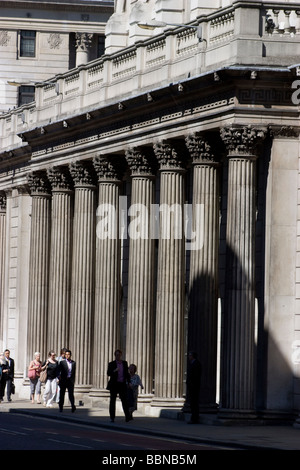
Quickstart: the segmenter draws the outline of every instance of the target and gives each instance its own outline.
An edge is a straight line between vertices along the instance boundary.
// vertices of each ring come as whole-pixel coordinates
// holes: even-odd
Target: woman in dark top
[[[45,389],[43,398],[44,400],[43,405],[47,407],[53,407],[53,403],[57,392],[58,379],[59,371],[59,364],[56,360],[56,355],[54,351],[50,351],[48,355],[48,360],[43,364],[42,369],[43,371],[47,366],[47,380],[45,385]]]

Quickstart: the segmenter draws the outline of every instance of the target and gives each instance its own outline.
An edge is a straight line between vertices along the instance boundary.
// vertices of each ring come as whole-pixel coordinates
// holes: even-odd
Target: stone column
[[[180,157],[171,143],[163,142],[154,145],[154,151],[160,165],[160,228],[158,260],[156,332],[155,373],[155,398],[152,405],[158,405],[162,404],[171,406],[182,405],[183,385],[184,331],[184,301],[185,291],[184,287],[185,273],[184,219],[183,215],[185,195],[184,186],[184,171]]]
[[[128,296],[127,313],[126,356],[129,362],[135,363],[144,385],[144,398],[152,394],[153,388],[154,321],[154,258],[155,242],[152,231],[153,227],[151,218],[154,201],[154,177],[151,159],[143,150],[133,149],[126,152],[126,159],[131,170],[132,184],[130,215],[129,235],[130,239],[129,260]]]
[[[89,61],[89,50],[91,45],[93,34],[79,32],[81,33],[76,33],[75,37],[76,41],[76,68],[80,65],[85,64]]]
[[[49,264],[50,244],[51,222],[51,188],[45,172],[36,172],[28,175],[27,179],[31,192],[32,202],[31,219],[29,278],[28,320],[27,345],[27,365],[31,361],[35,352],[39,350],[42,358],[46,358],[48,353],[47,348],[48,305],[49,287]]]
[[[0,193],[0,335],[1,341],[0,346],[3,351],[2,337],[3,339],[3,328],[4,306],[4,298],[5,276],[5,257],[6,235],[6,197],[5,193]]]
[[[224,304],[221,373],[221,411],[234,416],[250,417],[254,416],[255,406],[255,364],[256,360],[255,341],[255,227],[256,205],[256,161],[257,157],[256,148],[258,144],[264,136],[264,131],[255,129],[249,126],[240,128],[231,127],[221,129],[221,136],[227,148],[229,160],[226,241],[227,250],[226,255],[226,279]]]
[[[120,255],[119,216],[120,178],[113,162],[102,156],[96,156],[93,161],[98,179],[98,196],[96,240],[95,309],[94,334],[93,379],[95,387],[102,390],[106,389],[108,379],[107,374],[108,361],[114,360],[114,351],[120,347],[120,302],[121,288]]]
[[[77,363],[76,370],[76,383],[82,385],[91,385],[91,380],[92,360],[86,360],[92,357],[92,335],[93,325],[94,291],[95,247],[96,206],[95,193],[96,187],[93,180],[93,175],[89,166],[84,162],[76,162],[70,164],[70,172],[73,179],[75,192],[74,199],[73,246],[73,254],[71,292],[70,325],[70,343],[72,343],[72,354]]]
[[[72,350],[73,344],[69,344],[70,302],[71,272],[72,240],[73,204],[72,197],[73,193],[70,175],[64,167],[53,167],[47,171],[48,177],[52,187],[52,227],[51,234],[50,267],[49,302],[48,319],[48,331],[47,344],[49,349],[54,349],[58,355],[62,347],[68,347]]]
[[[219,186],[218,163],[209,144],[202,135],[193,135],[186,138],[186,143],[192,158],[193,170],[193,198],[192,231],[195,235],[195,241],[191,243],[190,260],[189,301],[188,334],[188,349],[197,352],[202,368],[200,403],[204,407],[216,405],[217,328],[218,306],[218,253],[219,231]]]

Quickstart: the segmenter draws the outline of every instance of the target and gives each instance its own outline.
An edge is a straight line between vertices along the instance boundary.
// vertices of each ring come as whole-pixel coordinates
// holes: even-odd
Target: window
[[[19,89],[19,99],[18,106],[23,106],[21,105],[26,104],[31,102],[35,100],[35,87],[33,86],[20,86]]]
[[[105,36],[103,35],[99,35],[98,38],[97,57],[101,57],[105,52]]]
[[[35,57],[35,52],[36,32],[34,31],[22,30],[20,34],[20,57]]]

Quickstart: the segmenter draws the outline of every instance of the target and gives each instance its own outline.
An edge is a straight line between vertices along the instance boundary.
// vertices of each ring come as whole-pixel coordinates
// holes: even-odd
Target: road
[[[122,432],[117,429],[111,430],[104,428],[65,422],[62,420],[53,420],[41,417],[34,417],[11,413],[0,413],[0,435],[1,449],[10,450],[82,450],[121,451],[125,452],[140,451],[160,452],[167,451],[175,453],[179,451],[191,456],[202,450],[216,450],[224,448],[220,446],[210,446],[206,444],[195,443],[177,439],[156,437],[147,435]]]

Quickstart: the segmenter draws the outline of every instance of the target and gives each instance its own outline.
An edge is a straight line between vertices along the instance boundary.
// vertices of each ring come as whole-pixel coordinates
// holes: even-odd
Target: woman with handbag
[[[37,352],[34,355],[34,359],[30,364],[28,368],[28,377],[30,381],[30,394],[32,403],[34,403],[34,397],[36,393],[37,399],[37,403],[40,404],[41,402],[40,396],[41,394],[41,388],[40,375],[42,364],[40,358],[40,354],[41,353]]]
[[[43,365],[41,369],[42,371],[46,369],[47,371],[47,377],[44,394],[43,399],[43,405],[49,407],[53,408],[53,402],[55,398],[57,392],[57,388],[59,371],[59,364],[56,359],[56,355],[54,351],[50,351],[48,355],[48,359]]]

